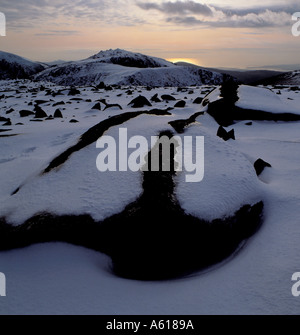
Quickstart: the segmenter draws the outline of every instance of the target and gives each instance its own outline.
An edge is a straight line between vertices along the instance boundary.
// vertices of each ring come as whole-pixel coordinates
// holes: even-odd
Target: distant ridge
[[[259,84],[266,85],[300,85],[300,70],[296,70],[296,71],[287,72],[270,78],[263,80],[260,81]]]
[[[0,80],[15,79],[26,79],[43,70],[46,68],[46,65],[42,65],[41,63],[30,61],[17,55],[1,51],[0,52]]]
[[[279,71],[265,70],[249,70],[229,69],[207,68],[205,68],[207,70],[223,74],[226,74],[235,78],[241,83],[249,85],[250,84],[255,84],[260,81],[263,80],[282,74],[283,73]],[[204,68],[196,65],[188,63],[182,62],[177,62],[176,64],[180,66],[189,66],[196,67],[202,69],[204,69]]]

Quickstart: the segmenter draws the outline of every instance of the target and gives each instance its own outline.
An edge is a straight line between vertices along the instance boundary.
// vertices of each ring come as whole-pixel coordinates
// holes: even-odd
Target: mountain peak
[[[163,59],[129,51],[117,48],[118,49],[112,49],[101,51],[87,59],[98,60],[104,63],[109,63],[128,67],[143,68],[151,68],[168,67],[173,66],[173,64]]]

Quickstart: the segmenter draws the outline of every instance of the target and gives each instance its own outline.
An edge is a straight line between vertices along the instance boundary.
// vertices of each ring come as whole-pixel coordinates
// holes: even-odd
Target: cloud
[[[274,5],[267,7],[260,6],[245,8],[234,8],[211,5],[206,5],[191,0],[187,1],[181,1],[160,3],[154,2],[137,2],[137,6],[144,11],[157,10],[165,15],[165,21],[170,24],[174,24],[184,26],[226,27],[237,28],[253,28],[276,27],[286,26],[291,24],[291,15],[296,11],[296,6],[291,4],[284,7],[279,5]]]
[[[143,20],[130,11],[128,13],[128,4],[133,3],[129,0],[75,0],[71,1],[65,0],[13,0],[1,0],[1,6],[0,10],[6,15],[8,28],[14,30],[22,30],[30,28],[41,28],[47,26],[54,26],[58,23],[62,26],[74,25],[74,23],[83,27],[92,24],[100,26],[105,25],[129,26],[141,24]]]
[[[260,14],[254,14],[252,13],[241,16],[235,14],[228,18],[220,20],[210,21],[197,19],[195,16],[177,16],[169,17],[165,20],[170,23],[174,23],[178,25],[192,26],[200,26],[238,28],[257,28],[285,26],[291,24],[291,16],[285,12],[275,13],[268,10]]]
[[[36,33],[35,36],[72,36],[80,34],[80,32],[75,30],[50,30],[48,31],[43,32],[39,33]]]
[[[199,14],[206,16],[211,16],[213,13],[211,9],[208,5],[203,4],[192,1],[179,1],[173,2],[167,1],[169,2],[164,2],[160,4],[153,2],[144,3],[140,2],[137,3],[137,6],[141,8],[141,9],[148,10],[154,9],[164,13],[173,14],[184,14],[188,13]]]

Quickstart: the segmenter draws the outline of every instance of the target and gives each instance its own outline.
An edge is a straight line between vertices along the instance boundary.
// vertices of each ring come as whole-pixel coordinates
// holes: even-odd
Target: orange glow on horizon
[[[182,62],[188,63],[200,66],[200,65],[197,59],[189,58],[171,58],[167,59],[168,61],[173,63]]]

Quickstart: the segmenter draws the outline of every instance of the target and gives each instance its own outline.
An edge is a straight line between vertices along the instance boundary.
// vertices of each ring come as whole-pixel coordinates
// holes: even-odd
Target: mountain
[[[300,85],[300,70],[296,70],[296,71],[287,72],[273,77],[271,78],[260,81],[259,83],[265,85]]]
[[[0,79],[4,80],[9,79],[20,79],[29,78],[33,75],[45,69],[45,66],[37,62],[30,61],[17,55],[1,51],[0,52]]]
[[[251,70],[229,69],[207,68],[205,68],[207,70],[231,76],[235,78],[241,83],[249,85],[250,84],[255,84],[256,82],[270,78],[274,76],[282,74],[283,73],[279,71],[263,70]],[[196,65],[188,63],[182,62],[178,62],[177,65],[183,66],[187,66],[196,67],[201,69],[205,69],[204,68]]]
[[[111,50],[102,51],[84,60],[70,62],[52,67],[45,70],[35,76],[35,80],[47,80],[60,85],[94,85],[103,82],[107,85],[131,85],[154,86],[187,86],[207,84],[220,84],[229,76],[218,73],[201,69],[184,66],[179,66],[160,58],[152,57],[119,49]]]
[[[60,60],[57,60],[53,61],[44,63],[49,66],[55,66],[63,64],[68,62],[69,61]]]

